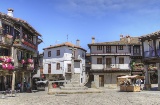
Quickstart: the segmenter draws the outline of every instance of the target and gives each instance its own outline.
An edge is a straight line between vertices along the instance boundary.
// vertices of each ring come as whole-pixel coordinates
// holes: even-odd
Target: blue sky
[[[160,30],[160,5],[159,7],[160,1],[158,0],[102,0],[0,0],[0,12],[7,13],[8,8],[14,8],[14,17],[19,18],[25,20],[34,27],[37,31],[43,35],[42,39],[43,39],[44,43],[39,44],[39,51],[42,52],[42,49],[51,45],[62,43],[67,41],[67,34],[68,36],[68,41],[75,44],[77,39],[79,39],[81,47],[85,48],[89,52],[87,44],[91,43],[91,37],[95,37],[95,42],[103,42],[119,40],[120,34],[134,36],[140,36],[154,32]]]

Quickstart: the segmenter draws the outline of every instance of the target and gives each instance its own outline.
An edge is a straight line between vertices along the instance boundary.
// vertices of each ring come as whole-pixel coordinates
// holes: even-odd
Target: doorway
[[[104,87],[104,75],[99,75],[99,87]]]

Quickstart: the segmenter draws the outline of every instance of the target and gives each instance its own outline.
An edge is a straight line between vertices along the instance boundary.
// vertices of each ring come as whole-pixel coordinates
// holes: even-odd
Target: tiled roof
[[[160,31],[158,31],[145,35],[139,37],[140,39],[153,36],[160,36]]]
[[[69,42],[65,42],[65,43],[54,45],[52,47],[52,45],[46,48],[43,48],[43,50],[48,49],[59,47],[63,46],[67,46],[81,49],[85,51],[86,51],[86,50],[79,46],[77,46]]]
[[[86,53],[86,57],[87,55],[89,58],[90,54],[91,53]]]
[[[0,12],[0,17],[3,19],[7,19],[5,20],[10,19],[15,22],[19,22],[23,24],[21,25],[24,25],[30,28],[39,36],[41,36],[41,34],[36,31],[28,22],[19,18],[16,18],[9,16],[6,14]]]
[[[127,45],[125,44],[130,45],[140,45],[139,38],[140,37],[130,37],[130,41],[128,43],[128,38],[124,37],[120,39],[120,41],[104,42],[98,43],[87,44],[89,45],[87,46],[94,45]]]

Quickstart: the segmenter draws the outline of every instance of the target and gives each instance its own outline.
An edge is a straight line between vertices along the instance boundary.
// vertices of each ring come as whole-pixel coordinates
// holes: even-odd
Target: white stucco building
[[[78,80],[77,81],[81,84],[85,83],[85,58],[86,50],[80,47],[79,44],[79,40],[77,40],[77,44],[75,45],[69,42],[66,42],[64,43],[51,46],[48,47],[43,49],[44,50],[43,63],[43,73],[48,79],[53,80],[70,80],[71,78],[71,67],[72,63],[71,61],[72,57],[72,53],[73,53],[74,59],[74,73],[77,74],[78,78],[77,76]],[[71,48],[74,48],[74,52],[72,52]]]

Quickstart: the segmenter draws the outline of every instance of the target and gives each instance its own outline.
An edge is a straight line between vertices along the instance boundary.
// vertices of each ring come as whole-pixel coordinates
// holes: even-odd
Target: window
[[[133,53],[135,54],[139,54],[140,52],[140,46],[134,46],[133,49]]]
[[[9,56],[10,54],[10,50],[9,49],[1,48],[0,49],[0,56]]]
[[[82,57],[84,57],[84,53],[82,51]]]
[[[60,70],[60,63],[57,63],[57,70]]]
[[[124,64],[124,59],[125,58],[121,57],[119,59],[119,64]]]
[[[118,50],[123,50],[123,46],[118,46]]]
[[[102,64],[102,58],[97,58],[97,64]]]
[[[68,64],[68,72],[71,72],[71,64]]]
[[[102,50],[102,46],[97,46],[97,50]]]
[[[60,50],[57,50],[57,56],[60,56]]]
[[[11,31],[12,28],[10,27],[12,26],[6,25],[5,26],[5,34],[12,34]]]
[[[48,51],[48,57],[51,57],[51,51]]]
[[[107,53],[111,53],[111,46],[106,46],[106,51]]]
[[[50,75],[51,71],[51,64],[48,64],[48,72]]]

